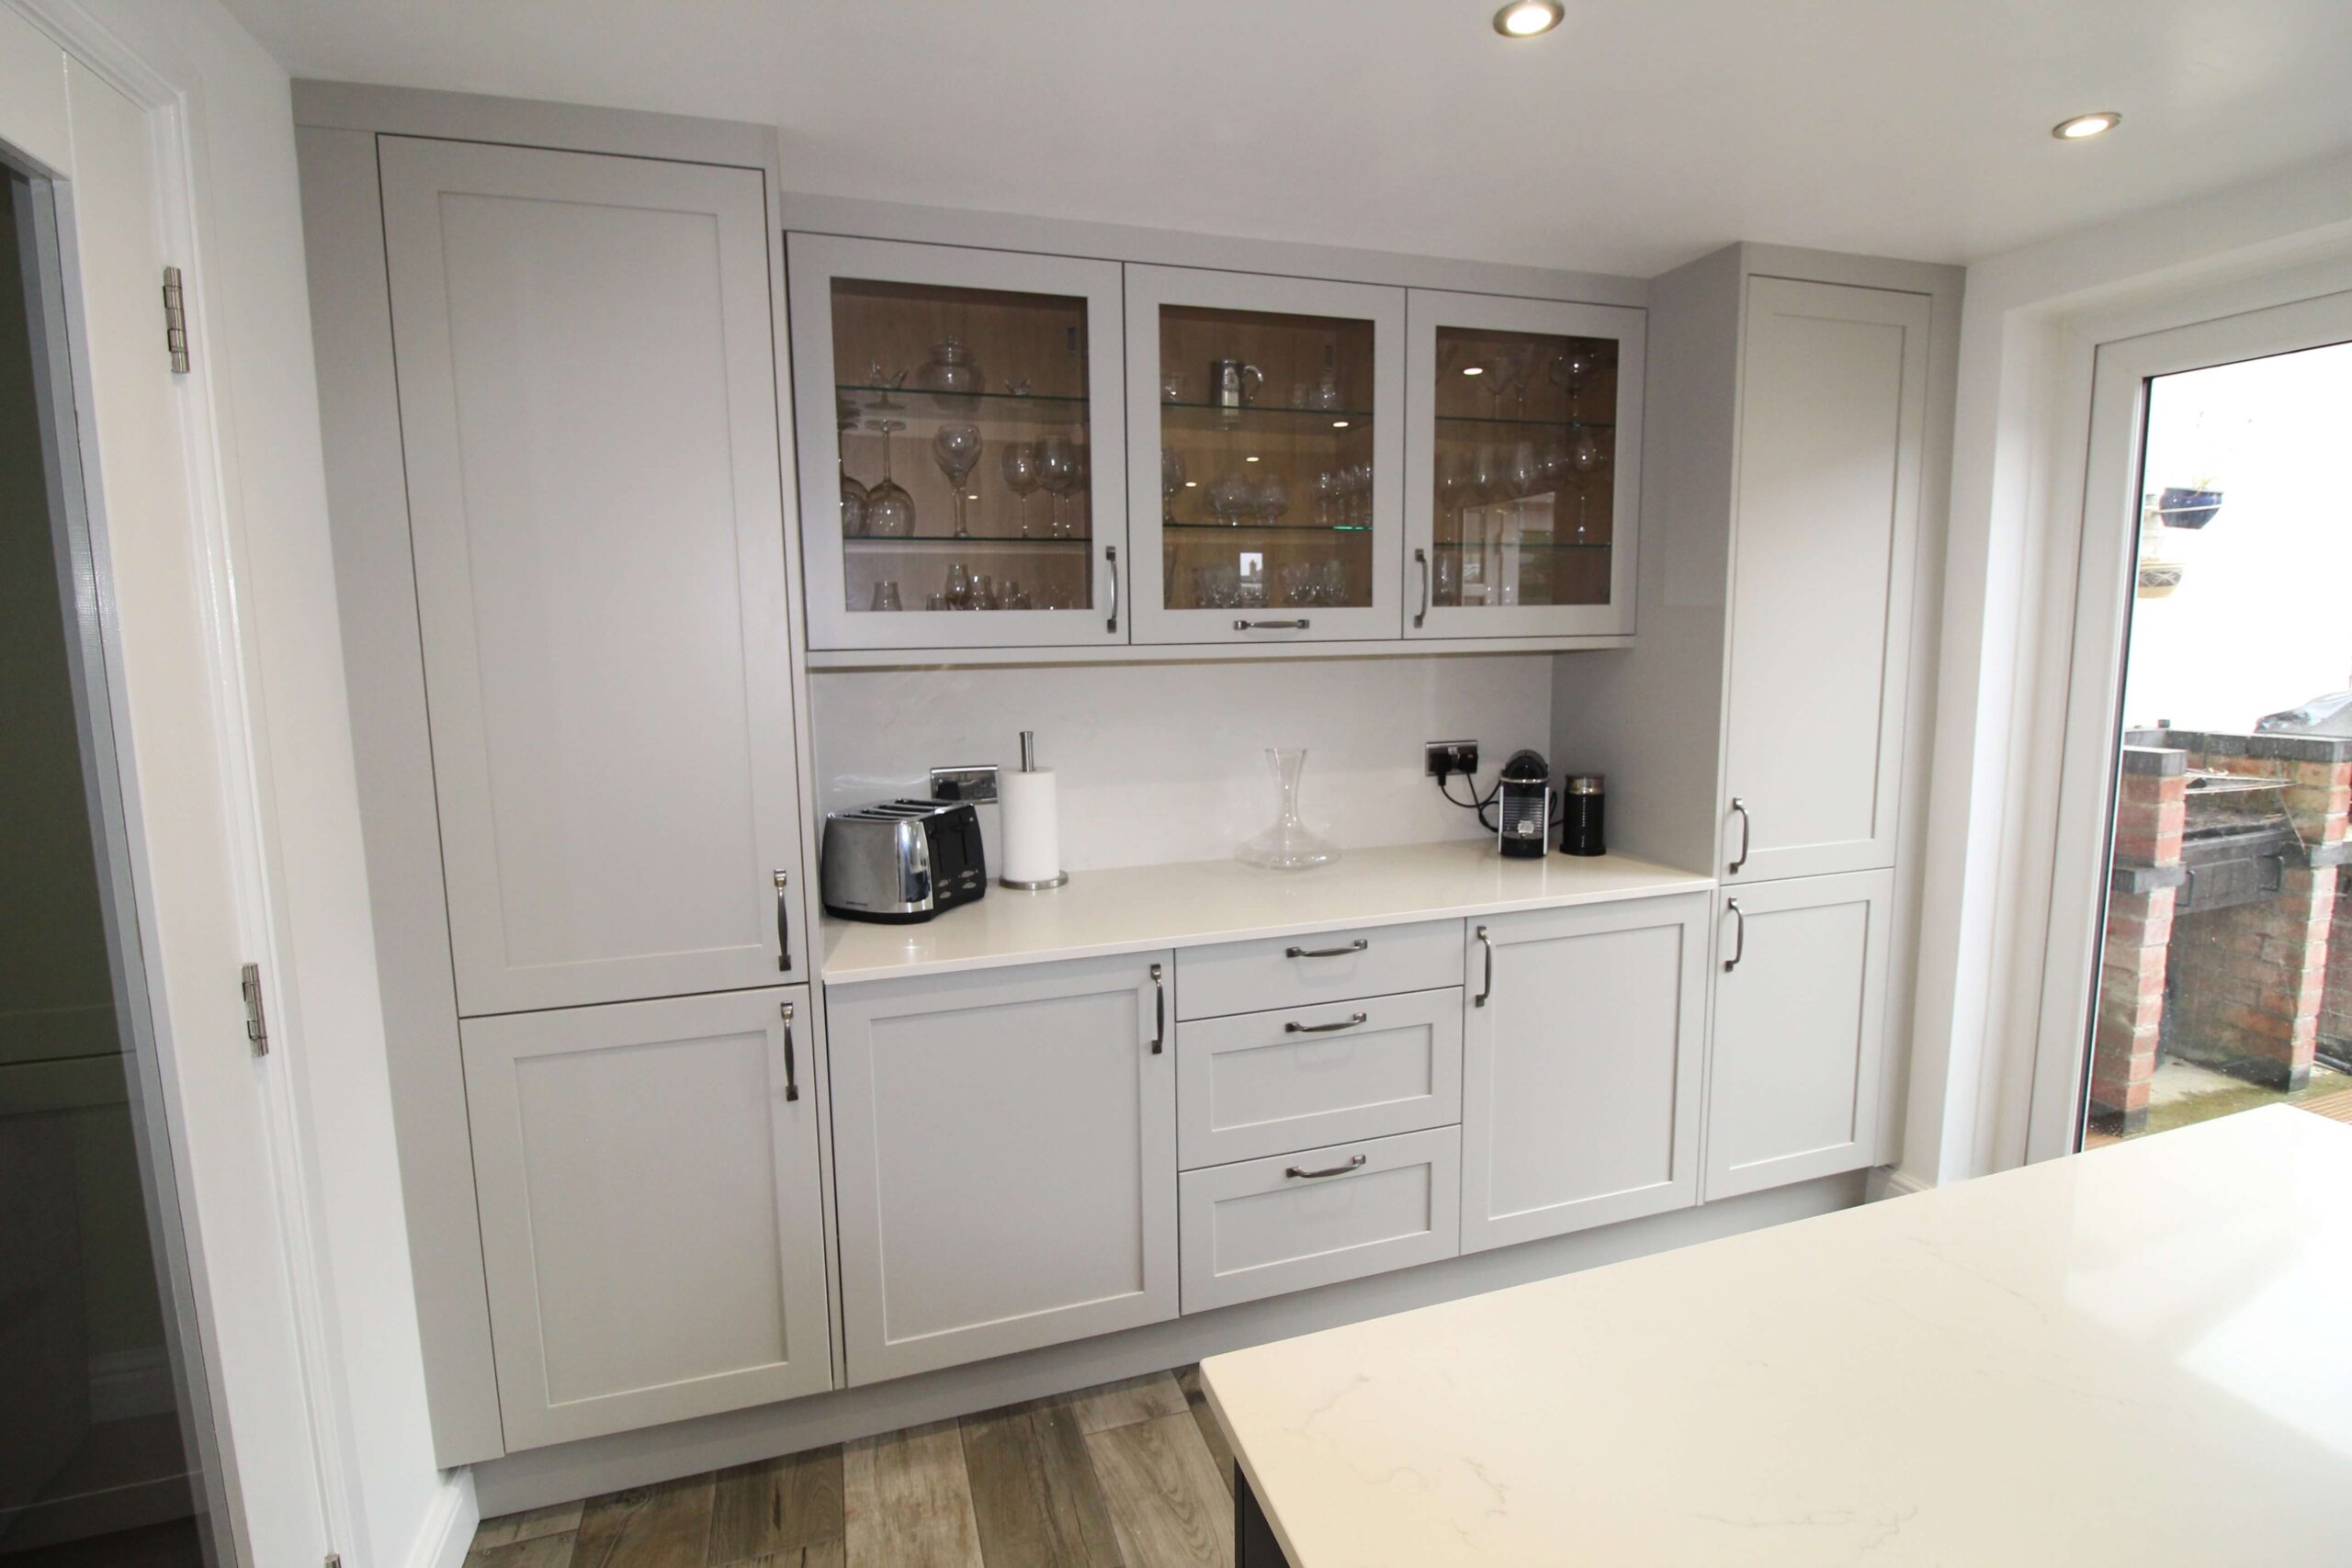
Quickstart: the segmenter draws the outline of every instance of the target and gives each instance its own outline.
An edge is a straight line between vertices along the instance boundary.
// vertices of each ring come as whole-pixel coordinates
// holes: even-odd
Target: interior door
[[[459,1012],[469,1015],[770,985],[808,973],[810,944],[787,918],[801,891],[784,544],[763,178],[750,170],[388,136],[380,141],[385,230],[422,637]]]
[[[1748,282],[1736,489],[1724,794],[1725,874],[1745,882],[1888,866],[1894,859],[1912,590],[1923,450],[1929,300],[1925,295],[1760,277]]]

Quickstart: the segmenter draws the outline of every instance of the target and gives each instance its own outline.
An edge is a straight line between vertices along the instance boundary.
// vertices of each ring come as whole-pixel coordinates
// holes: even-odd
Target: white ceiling
[[[741,118],[782,127],[788,186],[820,193],[1647,275],[1737,238],[1953,262],[1970,260],[2108,216],[2230,186],[2352,143],[2352,3],[2321,0],[1570,0],[1566,23],[1535,41],[1503,40],[1489,27],[1492,0],[226,0],[294,73]],[[2064,115],[2120,109],[2123,128],[2092,143],[2059,144],[2047,132]]]

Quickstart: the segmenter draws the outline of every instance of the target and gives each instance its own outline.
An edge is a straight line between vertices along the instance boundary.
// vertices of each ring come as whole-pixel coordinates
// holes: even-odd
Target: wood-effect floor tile
[[[577,1530],[584,1504],[575,1501],[503,1516],[482,1521],[472,1542],[476,1548],[497,1546]]]
[[[839,1540],[794,1549],[748,1561],[742,1568],[846,1568],[845,1544]]]
[[[1125,1568],[1232,1568],[1233,1503],[1189,1408],[1174,1414],[1103,1429],[1087,1436],[1089,1450],[1112,1517]]]
[[[806,1548],[843,1540],[842,1450],[837,1445],[719,1472],[716,1478],[707,1561],[711,1568],[772,1559],[792,1563]]]
[[[848,1568],[983,1568],[958,1424],[951,1420],[850,1443],[843,1453],[844,1531]]]
[[[515,1541],[484,1544],[478,1536],[465,1560],[464,1568],[569,1568],[574,1558],[575,1535],[569,1531],[536,1535]]]
[[[634,1488],[592,1500],[584,1506],[571,1568],[705,1568],[712,1517],[714,1476],[707,1474],[649,1487]]]
[[[1182,1413],[1187,1409],[1184,1396],[1172,1373],[1159,1372],[1080,1391],[1069,1396],[1067,1402],[1077,1414],[1081,1430],[1090,1435],[1116,1427]]]
[[[962,1423],[964,1455],[982,1552],[990,1568],[1121,1568],[1115,1536],[1074,1410],[1061,1401],[1039,1401],[965,1418]]]
[[[1235,1460],[1224,1433],[1208,1404],[1201,1383],[1197,1365],[1180,1369],[1176,1376],[1206,1446],[1228,1493],[1232,1491]]]

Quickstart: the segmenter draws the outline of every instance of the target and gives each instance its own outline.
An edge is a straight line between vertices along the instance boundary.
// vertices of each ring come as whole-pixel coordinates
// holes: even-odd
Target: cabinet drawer
[[[1458,986],[1462,983],[1462,929],[1460,921],[1447,920],[1284,937],[1182,950],[1177,959],[1178,1018],[1195,1019]]]
[[[1453,988],[1193,1021],[1177,1029],[1179,1163],[1186,1168],[1252,1158],[1312,1145],[1404,1133],[1457,1122],[1461,1105],[1462,992]]]
[[[1457,1256],[1459,1248],[1459,1127],[1445,1127],[1185,1172],[1180,1179],[1181,1288],[1182,1311],[1198,1312]]]

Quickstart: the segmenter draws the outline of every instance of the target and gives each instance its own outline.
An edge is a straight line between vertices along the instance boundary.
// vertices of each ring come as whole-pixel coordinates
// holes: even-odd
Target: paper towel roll
[[[1000,874],[1005,883],[1052,884],[1061,879],[1056,774],[1049,768],[1028,772],[1004,773],[999,776],[1000,802],[1004,852]]]

